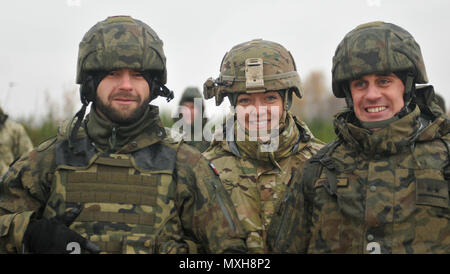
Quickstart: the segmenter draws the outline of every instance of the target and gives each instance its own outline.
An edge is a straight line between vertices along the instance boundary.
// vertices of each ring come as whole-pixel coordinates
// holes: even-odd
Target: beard
[[[122,125],[128,125],[133,123],[140,119],[143,115],[148,107],[150,100],[149,96],[143,99],[139,96],[131,96],[127,93],[120,93],[108,96],[108,102],[103,102],[97,95],[94,106],[94,107],[108,118],[111,122],[116,123]],[[112,107],[111,102],[114,98],[114,96],[119,96],[128,98],[137,101],[138,105],[134,110],[130,111],[129,106],[125,106],[117,108]]]

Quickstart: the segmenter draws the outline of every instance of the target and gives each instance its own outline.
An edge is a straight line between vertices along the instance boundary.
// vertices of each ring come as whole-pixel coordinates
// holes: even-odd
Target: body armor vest
[[[56,145],[56,164],[57,164],[54,196],[48,201],[60,204],[51,206],[62,212],[80,203],[84,205],[83,211],[71,226],[73,230],[97,244],[105,253],[153,253],[157,251],[158,237],[162,232],[162,228],[169,222],[173,223],[171,233],[177,234],[181,229],[178,218],[173,214],[174,202],[174,190],[170,187],[177,154],[176,148],[159,142],[129,154],[107,154],[98,152],[87,137],[77,141],[71,150],[67,141],[62,141]]]

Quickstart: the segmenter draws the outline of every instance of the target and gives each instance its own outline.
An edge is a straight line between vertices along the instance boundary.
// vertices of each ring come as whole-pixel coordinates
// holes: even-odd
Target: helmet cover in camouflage
[[[337,47],[335,54],[333,58],[332,73],[333,92],[336,97],[340,98],[344,98],[345,94],[340,83],[344,81],[352,80],[364,75],[375,73],[381,73],[403,71],[408,71],[414,73],[415,83],[424,84],[428,82],[424,63],[420,47],[411,34],[402,28],[394,24],[377,21],[364,24],[358,26],[347,34]]]
[[[216,105],[220,105],[223,100],[224,96],[235,93],[252,93],[290,89],[294,91],[300,99],[302,95],[302,90],[300,78],[293,58],[290,52],[281,45],[277,43],[260,39],[256,39],[234,46],[231,50],[225,54],[221,64],[219,78],[215,80],[210,78],[205,82],[203,91],[205,99],[216,97]]]
[[[155,31],[143,22],[128,16],[112,16],[103,21],[99,22],[90,29],[84,36],[79,45],[79,49],[77,69],[77,83],[82,84],[86,76],[89,72],[102,71],[108,71],[126,68],[138,71],[151,71],[161,84],[165,84],[167,79],[166,64],[166,58],[163,51],[163,42],[160,40]]]

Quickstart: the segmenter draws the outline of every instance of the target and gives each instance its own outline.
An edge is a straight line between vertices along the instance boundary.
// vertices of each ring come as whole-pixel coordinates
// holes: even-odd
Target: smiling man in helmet
[[[249,253],[267,253],[265,242],[267,228],[282,196],[290,184],[292,177],[301,171],[303,163],[320,149],[323,143],[313,136],[306,124],[289,112],[294,92],[301,99],[302,93],[300,78],[291,54],[281,44],[259,39],[250,41],[234,46],[224,57],[221,65],[219,78],[215,80],[208,79],[204,86],[205,99],[215,96],[217,106],[227,96],[234,109],[230,114],[222,131],[217,132],[209,148],[203,154],[216,168],[236,207],[239,218],[248,232],[247,242]]]
[[[338,253],[450,253],[449,192],[450,169],[449,165],[450,123],[434,99],[433,86],[415,86],[428,82],[420,47],[409,32],[396,25],[382,22],[371,22],[357,27],[346,35],[337,48],[333,61],[332,77],[333,81],[333,93],[347,102],[348,110],[336,115],[334,123],[338,138],[323,148],[305,164],[305,171],[302,180],[296,180],[295,189],[286,196],[284,210],[275,217],[277,225],[271,226],[269,241],[272,249],[279,252]]]
[[[10,168],[0,185],[0,252],[63,253],[72,252],[139,253],[192,253],[203,252],[212,253],[245,252],[244,233],[228,195],[206,160],[199,152],[180,142],[175,142],[168,138],[159,118],[158,107],[148,104],[159,95],[172,99],[173,95],[164,85],[166,81],[166,61],[161,41],[155,32],[145,23],[127,16],[116,16],[97,23],[85,35],[79,46],[77,81],[80,85],[80,93],[83,106],[73,119],[60,126],[57,137],[45,142]],[[84,116],[87,105],[93,101],[92,109],[84,120]]]

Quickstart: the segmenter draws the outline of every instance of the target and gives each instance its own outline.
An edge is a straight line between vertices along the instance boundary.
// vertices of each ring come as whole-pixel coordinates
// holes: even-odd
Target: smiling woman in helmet
[[[420,87],[415,84],[424,84],[428,81],[420,48],[410,33],[397,25],[381,22],[371,22],[357,27],[346,35],[334,53],[332,75],[334,96],[346,99],[348,109],[335,116],[334,125],[338,138],[323,148],[305,164],[303,176],[286,200],[286,208],[274,217],[279,225],[270,227],[269,243],[272,249],[279,252],[338,253],[450,253],[449,167],[450,121],[435,102],[433,87],[429,85]]]
[[[208,150],[203,153],[216,169],[236,208],[239,218],[248,232],[247,241],[249,253],[263,253],[267,251],[265,241],[267,228],[282,196],[288,187],[293,176],[300,173],[303,163],[315,153],[322,146],[322,142],[314,138],[305,123],[292,115],[289,110],[294,92],[300,99],[302,94],[300,79],[291,54],[280,44],[264,40],[253,40],[235,46],[225,55],[222,62],[218,80],[208,79],[203,87],[206,100],[215,96],[217,106],[227,96],[233,108],[222,131],[217,132]]]

